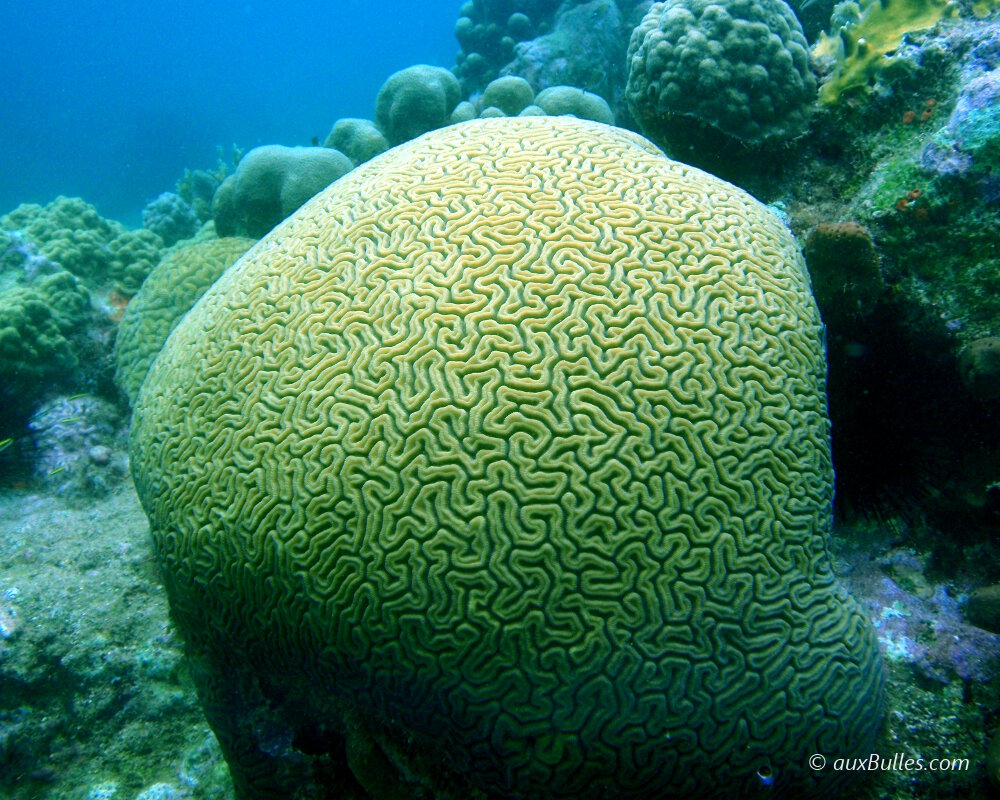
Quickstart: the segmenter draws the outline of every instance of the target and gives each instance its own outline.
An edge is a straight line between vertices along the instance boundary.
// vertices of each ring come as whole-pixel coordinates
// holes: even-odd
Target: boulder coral
[[[775,796],[815,796],[835,787],[845,774],[808,768],[811,752],[832,759],[869,753],[881,719],[882,670],[871,623],[837,583],[826,548],[833,488],[821,323],[799,249],[779,219],[743,191],[669,158],[638,134],[566,116],[473,120],[435,131],[364,164],[309,202],[221,277],[176,327],[140,389],[131,432],[131,462],[178,627],[184,632],[207,711],[244,797],[338,796],[361,786],[372,797],[632,798],[733,796],[772,781]]]
[[[615,121],[614,115],[607,102],[600,96],[572,86],[552,86],[542,91],[535,97],[534,104],[543,109],[545,113],[553,116],[570,115],[583,119],[613,125]]]
[[[220,186],[213,201],[216,228],[220,235],[238,235],[260,238],[314,195],[352,169],[354,165],[347,156],[334,149],[323,147],[289,147],[278,145],[267,145],[252,149],[241,158],[231,181],[228,177]]]
[[[508,116],[515,116],[533,102],[535,94],[529,82],[520,76],[509,75],[497,79],[488,84],[482,95],[480,103],[482,108],[496,107]]]
[[[795,13],[781,0],[671,0],[655,3],[633,32],[627,53],[629,72],[626,97],[630,110],[646,135],[663,146],[691,136],[691,125],[713,128],[735,143],[753,146],[793,139],[806,132],[811,104],[815,98],[816,82],[810,68],[808,45]]]
[[[325,147],[337,150],[345,154],[356,165],[363,163],[388,149],[389,145],[383,134],[372,121],[366,119],[344,118],[336,122],[324,143]]]
[[[447,69],[422,64],[412,66],[391,75],[380,89],[376,99],[376,123],[385,134],[390,144],[395,145],[448,124],[453,111],[461,99],[461,89],[457,78]]]
[[[115,343],[115,382],[126,396],[130,404],[134,404],[139,389],[152,362],[170,333],[184,315],[220,275],[246,252],[254,243],[253,238],[227,237],[177,247],[169,251],[149,276],[138,293],[128,305],[120,323]]]

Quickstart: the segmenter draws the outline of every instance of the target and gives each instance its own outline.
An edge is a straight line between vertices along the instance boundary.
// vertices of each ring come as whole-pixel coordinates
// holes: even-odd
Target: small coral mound
[[[160,237],[164,245],[169,247],[179,241],[194,236],[201,224],[193,208],[176,193],[164,192],[145,206],[142,212],[143,227]]]
[[[872,627],[833,575],[825,543],[833,494],[821,324],[800,252],[784,224],[749,195],[706,173],[668,159],[636,133],[569,117],[508,117],[455,124],[395,148],[330,186],[220,277],[171,334],[140,390],[133,419],[130,463],[150,523],[177,625],[186,635],[205,703],[242,797],[338,796],[338,786],[314,787],[321,775],[381,797],[496,797],[576,800],[733,797],[768,778],[776,796],[814,797],[846,780],[845,773],[812,771],[807,758],[868,755],[881,719],[882,670]]]
[[[336,122],[324,143],[325,147],[335,149],[345,154],[356,165],[363,163],[389,148],[389,143],[371,120],[352,118],[343,118]]]
[[[518,76],[508,75],[492,81],[483,92],[480,104],[482,108],[496,107],[509,116],[516,116],[526,107],[533,102],[535,94],[529,82],[523,78]]]
[[[542,91],[535,97],[534,104],[543,109],[546,114],[555,116],[570,115],[583,119],[610,124],[614,124],[615,120],[614,115],[606,101],[601,97],[593,93],[571,86],[553,86]]]
[[[448,124],[452,112],[461,98],[461,89],[457,78],[448,70],[440,67],[425,65],[415,65],[395,73],[388,78],[379,91],[376,101],[376,123],[385,134],[390,144],[395,145]]]
[[[142,227],[154,233],[162,239],[165,246],[169,247],[183,239],[187,239],[195,235],[201,226],[193,208],[183,201],[179,195],[172,192],[164,192],[155,199],[151,200],[142,211]]]
[[[176,324],[218,277],[251,247],[255,240],[247,238],[220,238],[176,248],[170,251],[153,271],[139,292],[130,302],[120,323],[115,345],[115,382],[133,404],[150,365]]]
[[[626,96],[630,109],[646,134],[661,144],[668,145],[675,134],[686,134],[691,121],[712,127],[737,142],[752,145],[790,140],[805,132],[817,85],[810,69],[807,42],[793,11],[781,0],[671,0],[654,4],[632,34],[628,52],[629,75]]]
[[[255,148],[244,155],[233,175],[221,184],[213,201],[213,212],[219,236],[239,235],[260,238],[314,195],[352,169],[354,165],[347,156],[334,149],[322,147],[287,147],[279,145],[268,145]]]

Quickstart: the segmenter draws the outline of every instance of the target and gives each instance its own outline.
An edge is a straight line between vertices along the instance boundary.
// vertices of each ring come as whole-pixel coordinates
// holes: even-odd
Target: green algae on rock
[[[776,790],[813,795],[834,790],[844,775],[809,770],[808,755],[854,756],[869,752],[881,719],[883,673],[871,625],[835,580],[825,548],[833,490],[820,321],[796,242],[773,214],[737,188],[668,158],[636,134],[563,116],[474,120],[431,133],[366,162],[308,203],[216,282],[175,329],[139,391],[131,439],[133,474],[151,525],[175,617],[186,636],[209,716],[244,796],[291,796],[324,781],[395,795],[403,784],[427,797],[489,794],[513,798],[729,797],[772,775]]]

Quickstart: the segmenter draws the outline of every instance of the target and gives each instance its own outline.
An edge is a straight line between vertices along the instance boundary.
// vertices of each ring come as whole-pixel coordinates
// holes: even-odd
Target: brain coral
[[[731,138],[750,145],[793,138],[805,132],[810,105],[815,98],[816,84],[809,65],[808,44],[793,11],[781,0],[672,0],[654,4],[633,32],[628,51],[629,75],[626,96],[630,109],[646,133],[660,143],[668,142],[692,120],[711,126]]]
[[[428,134],[363,164],[312,200],[219,279],[175,329],[140,390],[131,434],[132,465],[178,624],[185,631],[206,706],[241,791],[249,797],[307,795],[312,782],[358,781],[373,797],[444,796],[454,786],[500,798],[728,797],[753,788],[770,772],[778,788],[812,794],[837,776],[809,771],[806,758],[868,753],[879,721],[882,672],[871,626],[835,580],[825,546],[832,491],[820,323],[799,251],[781,223],[751,197],[706,173],[669,160],[637,134],[572,118],[528,117],[469,121]]]
[[[218,277],[253,245],[254,239],[234,237],[215,239],[177,247],[167,252],[128,305],[120,323],[115,344],[116,382],[133,404],[150,365],[175,325]]]

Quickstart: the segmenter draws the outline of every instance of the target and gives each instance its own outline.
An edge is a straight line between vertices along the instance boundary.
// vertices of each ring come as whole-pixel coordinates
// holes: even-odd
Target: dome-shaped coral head
[[[645,133],[660,145],[677,150],[698,140],[693,131],[707,126],[736,143],[754,147],[793,139],[806,132],[810,107],[816,95],[816,82],[810,68],[807,41],[794,12],[781,0],[672,0],[653,4],[631,36],[628,52],[629,75],[626,96],[629,107]]]
[[[176,622],[186,635],[208,714],[245,796],[295,796],[316,781],[364,787],[371,797],[631,798],[735,796],[760,789],[762,769],[778,790],[811,797],[833,787],[841,773],[810,771],[808,755],[845,756],[869,753],[880,718],[882,671],[871,625],[834,579],[825,545],[833,489],[821,324],[798,248],[780,221],[747,194],[703,172],[669,160],[638,134],[568,117],[478,119],[432,132],[370,160],[311,200],[224,274],[175,328],[140,389],[132,430],[131,463],[164,571]]]

